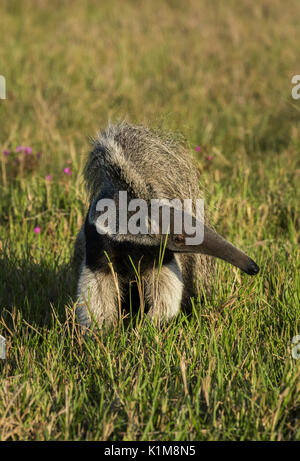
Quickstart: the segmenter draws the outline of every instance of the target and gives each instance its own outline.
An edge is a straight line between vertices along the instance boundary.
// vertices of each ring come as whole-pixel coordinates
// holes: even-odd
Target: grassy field
[[[1,0],[0,28],[3,32],[0,50],[0,74],[6,77],[7,99],[0,101],[0,332],[7,340],[7,359],[0,361],[0,440],[300,440],[300,360],[292,357],[292,338],[300,333],[299,216],[300,101],[291,99],[291,77],[299,72],[299,26],[300,4],[298,0],[226,1],[217,0],[155,1]],[[195,300],[192,316],[182,314],[161,332],[137,318],[106,335],[99,331],[92,339],[80,336],[74,314],[76,283],[69,263],[75,238],[88,207],[80,173],[89,147],[87,139],[107,124],[108,119],[150,124],[182,132],[199,162],[206,197],[217,231],[248,253],[262,269],[254,279],[220,261],[212,296],[200,304]],[[26,152],[17,146],[30,147]]]

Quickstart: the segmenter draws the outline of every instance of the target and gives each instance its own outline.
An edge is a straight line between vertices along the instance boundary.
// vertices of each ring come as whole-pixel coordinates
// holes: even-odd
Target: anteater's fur
[[[177,314],[181,305],[188,309],[191,305],[191,298],[199,295],[201,285],[208,292],[214,280],[214,260],[210,255],[222,258],[240,267],[248,273],[256,273],[255,263],[240,252],[235,256],[236,249],[214,233],[210,233],[206,214],[205,221],[210,249],[205,248],[205,240],[201,247],[190,248],[186,254],[181,242],[177,251],[177,243],[168,238],[162,266],[158,269],[158,263],[161,240],[157,236],[129,235],[101,235],[96,231],[95,221],[97,217],[96,204],[101,198],[113,198],[118,205],[118,194],[120,190],[128,192],[128,200],[135,198],[144,199],[149,205],[151,199],[195,199],[202,198],[198,168],[181,139],[159,131],[123,123],[116,125],[111,125],[95,139],[85,167],[84,175],[91,205],[84,224],[78,235],[75,246],[75,259],[80,265],[77,314],[81,325],[90,326],[92,316],[100,325],[104,321],[111,323],[117,320],[120,307],[120,301],[128,291],[129,284],[137,278],[132,263],[140,273],[146,307],[150,318],[159,320],[171,318]],[[214,250],[214,236],[219,239]]]

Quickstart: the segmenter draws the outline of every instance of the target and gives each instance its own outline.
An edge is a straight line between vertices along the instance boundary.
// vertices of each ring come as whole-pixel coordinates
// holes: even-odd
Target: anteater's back
[[[85,176],[88,187],[94,197],[99,191],[99,187],[103,182],[103,177],[99,176],[104,173],[114,181],[119,181],[121,187],[131,188],[138,198],[143,198],[147,200],[154,198],[182,199],[187,198],[195,199],[200,198],[199,177],[196,165],[181,139],[158,130],[154,131],[144,127],[122,123],[117,125],[111,125],[104,131],[99,134],[97,138],[93,140],[93,148],[85,169]]]

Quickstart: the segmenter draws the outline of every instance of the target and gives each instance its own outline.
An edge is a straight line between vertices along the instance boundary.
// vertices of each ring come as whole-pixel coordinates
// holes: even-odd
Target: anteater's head
[[[119,205],[115,206],[115,202],[111,200],[104,203],[105,206],[99,208],[99,203],[96,199],[91,206],[89,213],[89,222],[94,224],[98,232],[105,235],[108,241],[122,243],[130,243],[141,247],[146,246],[158,247],[163,243],[169,251],[176,253],[198,253],[214,257],[219,258],[239,268],[246,273],[250,275],[255,275],[259,272],[259,268],[255,262],[248,256],[225,239],[219,235],[212,229],[204,224],[204,219],[199,218],[197,219],[190,213],[179,213],[175,207],[167,205],[161,206],[154,220],[149,208],[146,205],[143,212],[129,211],[124,215],[124,210],[122,210],[124,221],[120,227],[120,222]],[[135,231],[130,232],[130,226],[133,222],[136,224]],[[125,223],[129,230],[124,230]],[[109,208],[111,202],[113,206],[110,211]],[[185,225],[188,221],[190,226]],[[164,219],[167,215],[167,221]],[[136,231],[140,229],[140,233]]]

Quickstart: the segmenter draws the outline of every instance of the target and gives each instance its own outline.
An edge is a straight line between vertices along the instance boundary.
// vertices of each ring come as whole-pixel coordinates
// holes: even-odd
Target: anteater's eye
[[[185,243],[185,238],[183,234],[179,234],[174,236],[174,240],[176,243],[184,245]]]

